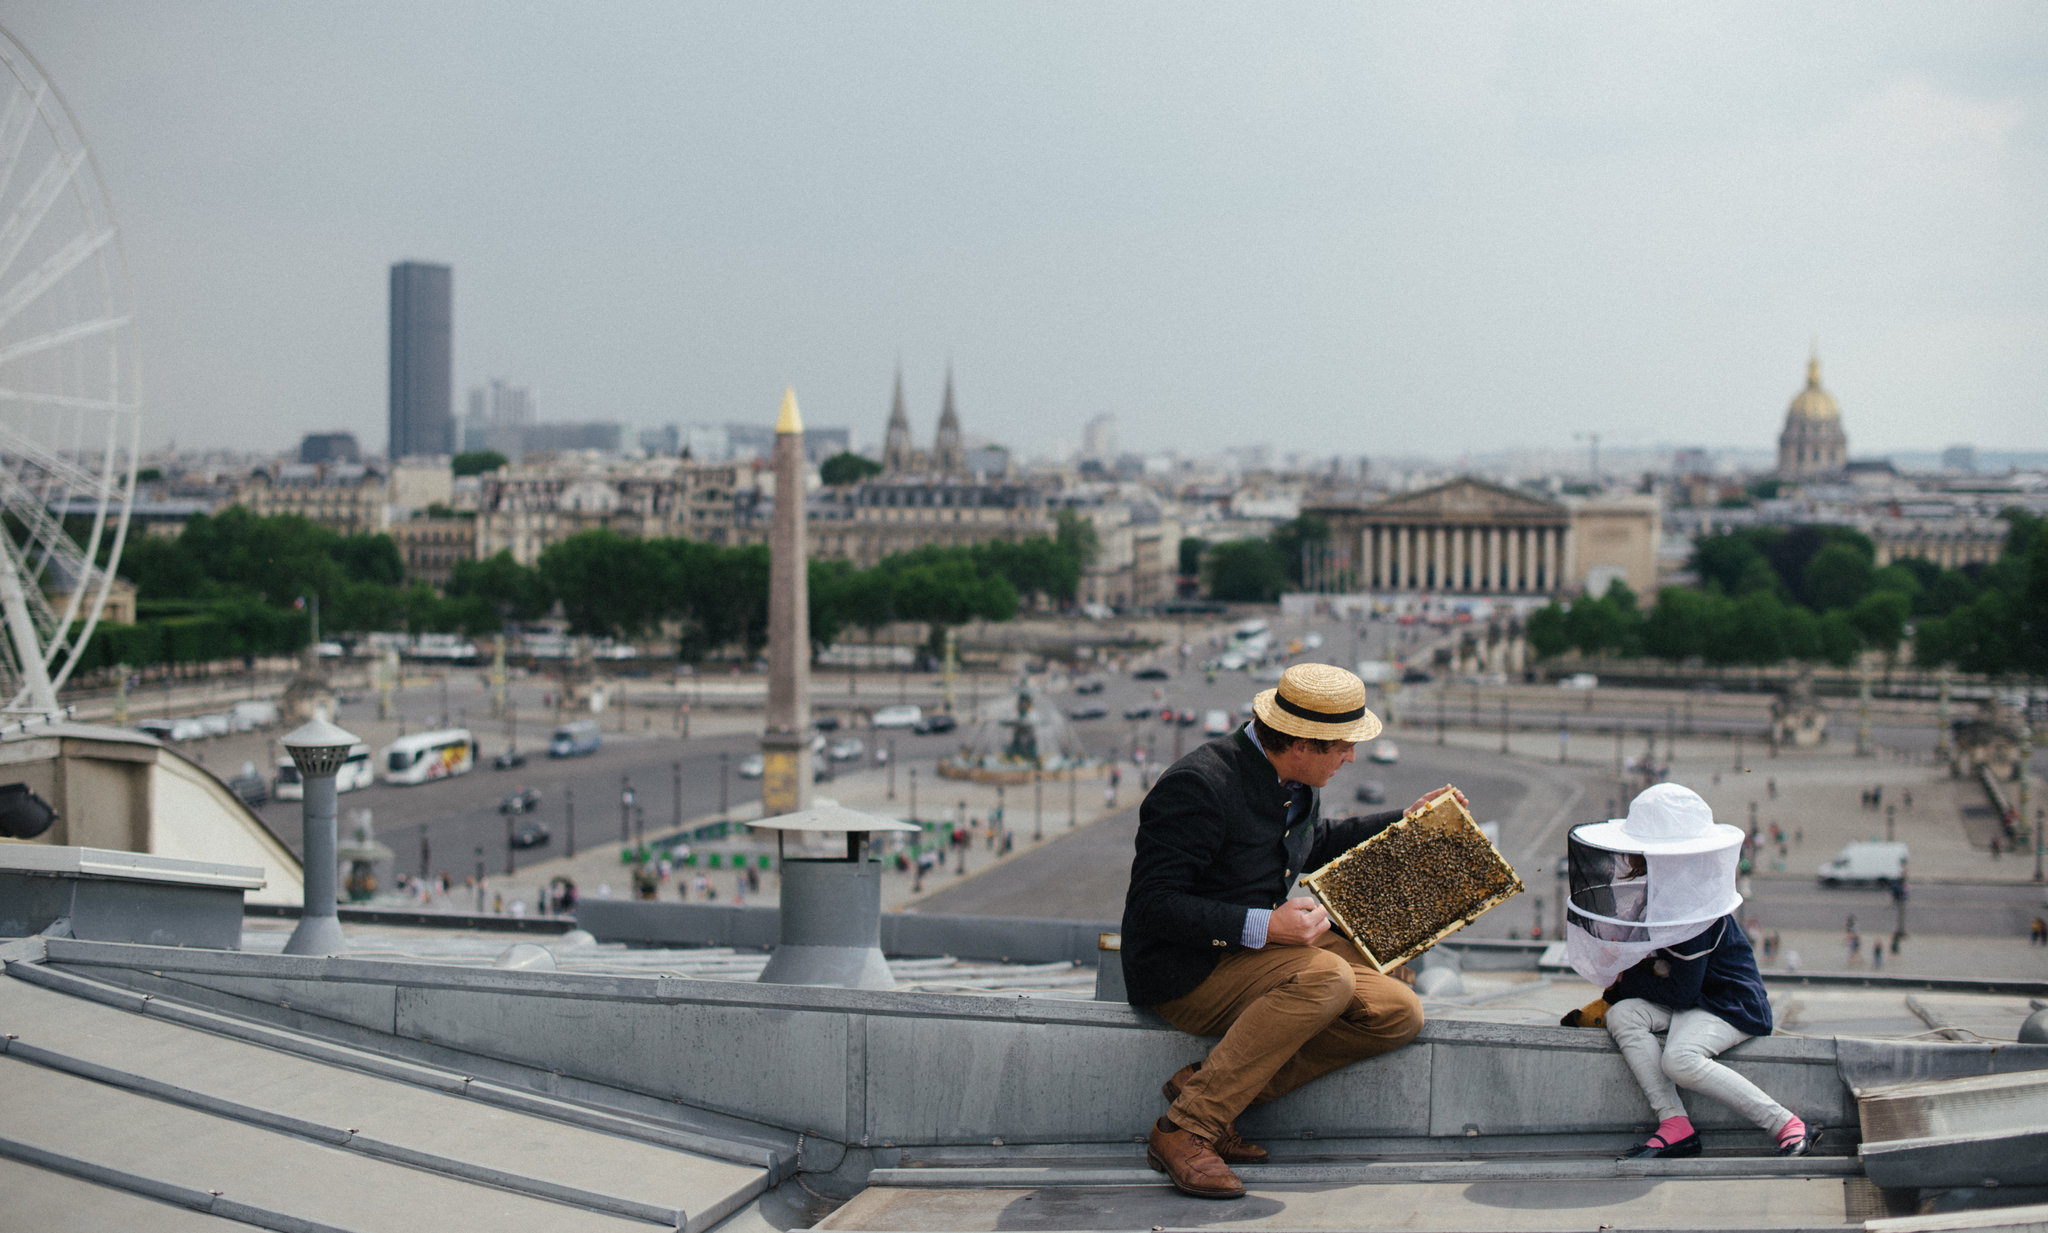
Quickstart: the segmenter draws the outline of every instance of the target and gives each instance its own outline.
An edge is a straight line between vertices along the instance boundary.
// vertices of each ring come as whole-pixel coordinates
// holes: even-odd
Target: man
[[[1403,978],[1375,972],[1352,943],[1330,930],[1327,913],[1310,898],[1283,899],[1295,879],[1400,819],[1396,810],[1331,823],[1320,818],[1319,791],[1382,726],[1366,707],[1363,681],[1330,664],[1298,664],[1253,700],[1254,720],[1232,736],[1206,743],[1165,771],[1143,802],[1123,925],[1122,956],[1129,999],[1192,1034],[1223,1036],[1204,1060],[1185,1067],[1164,1084],[1172,1106],[1151,1131],[1147,1158],[1185,1193],[1208,1198],[1241,1198],[1245,1188],[1227,1164],[1263,1161],[1266,1151],[1238,1137],[1234,1121],[1247,1106],[1266,1103],[1324,1074],[1408,1043],[1422,1028],[1421,1003]]]

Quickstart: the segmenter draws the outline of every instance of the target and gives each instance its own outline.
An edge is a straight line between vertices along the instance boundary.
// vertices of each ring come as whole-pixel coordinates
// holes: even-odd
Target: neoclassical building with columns
[[[1543,596],[1602,591],[1616,577],[1645,598],[1654,593],[1660,510],[1654,497],[1632,495],[1554,500],[1468,476],[1375,502],[1309,504],[1302,511],[1330,522],[1334,546],[1347,558],[1360,591],[1515,596]]]

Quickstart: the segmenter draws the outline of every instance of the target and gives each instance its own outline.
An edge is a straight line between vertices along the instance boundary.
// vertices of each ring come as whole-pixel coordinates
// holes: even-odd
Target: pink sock
[[[1794,1115],[1778,1130],[1776,1137],[1780,1147],[1796,1141],[1806,1133],[1807,1128],[1803,1120]]]
[[[1661,1120],[1654,1137],[1661,1139],[1665,1146],[1671,1146],[1694,1134],[1694,1127],[1686,1115]]]

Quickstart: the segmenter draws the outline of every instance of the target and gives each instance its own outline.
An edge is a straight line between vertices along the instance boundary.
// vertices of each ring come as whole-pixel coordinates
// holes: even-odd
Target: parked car
[[[831,743],[826,752],[829,760],[835,762],[849,762],[861,759],[865,753],[865,743],[858,738],[847,737]]]
[[[1381,739],[1374,742],[1370,748],[1368,755],[1370,761],[1381,764],[1393,764],[1398,762],[1399,756],[1398,746],[1391,740]]]
[[[245,762],[240,772],[227,781],[227,786],[243,803],[252,807],[264,804],[270,799],[270,789],[265,779],[256,773],[254,762]]]
[[[511,846],[516,849],[527,849],[547,845],[550,841],[550,832],[545,825],[537,821],[530,821],[519,826],[514,830],[511,840]]]
[[[1580,672],[1561,679],[1557,682],[1558,688],[1582,691],[1589,691],[1598,687],[1598,676],[1592,673]]]
[[[502,799],[498,811],[502,814],[522,814],[530,812],[539,806],[542,796],[539,790],[521,786]]]
[[[1091,678],[1080,680],[1075,687],[1075,692],[1082,694],[1095,694],[1103,692],[1107,684],[1100,678]]]
[[[1201,722],[1201,717],[1192,709],[1179,711],[1175,717],[1174,723],[1182,727],[1191,727]]]
[[[1402,684],[1426,684],[1431,682],[1433,678],[1431,673],[1424,669],[1412,667],[1404,670],[1401,677]]]
[[[871,721],[871,726],[876,729],[893,729],[914,728],[924,717],[920,706],[909,704],[898,704],[883,707],[874,712]]]
[[[1377,780],[1368,780],[1358,786],[1355,792],[1355,797],[1358,802],[1368,804],[1377,804],[1384,803],[1387,798],[1386,790],[1382,782]]]
[[[508,748],[493,759],[492,765],[494,769],[501,770],[513,769],[523,767],[526,763],[526,756],[516,748]]]
[[[1155,715],[1155,708],[1147,704],[1140,704],[1123,710],[1122,715],[1124,719],[1134,721],[1149,719]]]
[[[1204,732],[1211,736],[1223,735],[1230,731],[1232,724],[1229,712],[1222,709],[1214,709],[1207,712],[1204,721]]]
[[[1164,680],[1169,679],[1170,675],[1169,671],[1162,667],[1153,666],[1140,669],[1133,673],[1134,680]]]
[[[228,735],[234,728],[229,716],[223,712],[199,716],[198,721],[202,728],[204,735],[209,737]]]
[[[938,713],[925,717],[913,726],[913,731],[918,734],[935,734],[955,731],[958,726],[957,718],[949,713]]]
[[[742,779],[759,779],[763,777],[765,770],[765,758],[760,754],[751,754],[740,761],[737,767],[737,772]]]
[[[166,719],[143,719],[133,724],[134,729],[161,740],[167,741],[173,739],[174,723]]]
[[[814,718],[814,727],[817,731],[829,733],[837,730],[842,725],[839,716],[825,715]]]
[[[1108,713],[1107,707],[1099,703],[1087,703],[1069,710],[1069,719],[1078,721],[1098,719],[1106,717]]]

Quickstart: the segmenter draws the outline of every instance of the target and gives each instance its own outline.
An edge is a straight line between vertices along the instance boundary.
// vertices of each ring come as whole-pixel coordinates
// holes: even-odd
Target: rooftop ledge
[[[362,1048],[598,1101],[608,1092],[691,1111],[879,1150],[951,1145],[1129,1143],[1164,1108],[1159,1082],[1209,1047],[1144,1011],[1117,1004],[1006,997],[745,984],[678,977],[471,969],[378,959],[271,956],[48,938],[32,971],[8,971],[152,1014],[150,997],[188,1003]],[[1369,1140],[1385,1151],[1461,1139],[1460,1152],[1532,1142],[1531,1137],[1632,1135],[1656,1122],[1604,1031],[1432,1020],[1412,1045],[1329,1076],[1241,1119],[1246,1135],[1262,1140]],[[2048,1046],[1990,1046],[1778,1036],[1751,1040],[1723,1057],[1809,1121],[1831,1128],[1827,1152],[1852,1152],[1859,1137],[1854,1087],[1918,1077],[2048,1067]],[[1765,1154],[1767,1140],[1710,1100],[1697,1101],[1695,1121],[1726,1148]]]

